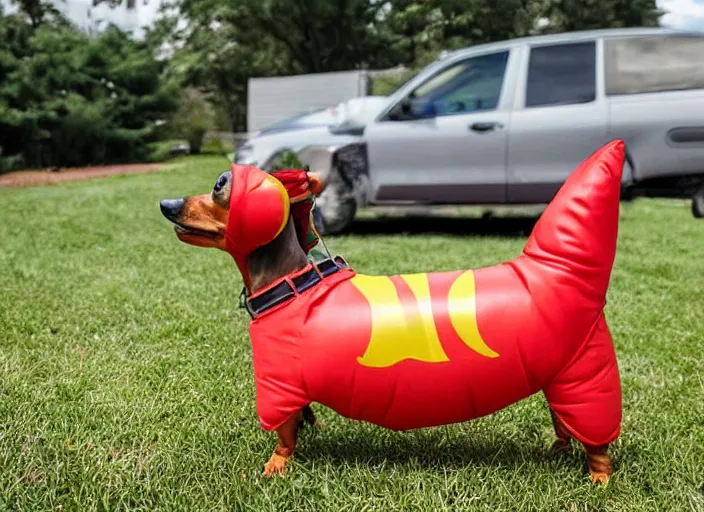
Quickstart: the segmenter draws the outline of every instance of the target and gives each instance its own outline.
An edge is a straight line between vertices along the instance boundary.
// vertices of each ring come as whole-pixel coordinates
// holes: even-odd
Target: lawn
[[[271,480],[259,476],[276,440],[260,429],[254,407],[254,391],[246,312],[237,308],[241,281],[228,254],[180,244],[158,210],[158,199],[208,191],[227,164],[224,158],[181,159],[162,172],[24,189],[0,189],[0,511],[139,510],[417,510],[704,511],[704,222],[693,219],[685,201],[641,200],[622,206],[619,246],[606,313],[615,341],[623,385],[624,418],[621,437],[612,448],[616,472],[606,489],[590,485],[582,449],[561,458],[547,453],[554,436],[543,396],[537,395],[496,414],[469,423],[406,433],[395,433],[344,419],[318,405],[315,409],[325,425],[316,432],[303,432],[296,457],[285,477]],[[363,273],[398,273],[488,266],[516,256],[522,248],[531,219],[481,221],[469,217],[435,222],[364,220],[349,235],[328,239],[328,245]]]

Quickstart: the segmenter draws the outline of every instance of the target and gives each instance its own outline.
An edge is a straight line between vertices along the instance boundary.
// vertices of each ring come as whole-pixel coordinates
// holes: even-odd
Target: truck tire
[[[695,193],[692,199],[692,213],[695,218],[704,218],[704,186]]]
[[[334,169],[333,173],[328,184],[316,201],[316,207],[314,213],[314,220],[316,228],[321,235],[335,235],[341,233],[351,224],[355,217],[357,206],[355,198]]]

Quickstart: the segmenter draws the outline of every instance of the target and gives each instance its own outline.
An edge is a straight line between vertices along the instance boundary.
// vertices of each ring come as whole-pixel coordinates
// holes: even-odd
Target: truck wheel
[[[704,186],[695,193],[692,199],[692,213],[695,218],[704,218]]]
[[[636,193],[634,187],[628,186],[623,186],[622,188],[620,200],[624,202],[630,202],[634,201],[636,197]]]
[[[316,228],[321,235],[335,235],[341,233],[351,224],[355,217],[356,213],[356,202],[352,199],[348,199],[328,201],[320,201],[322,194],[314,212],[314,220]]]
[[[331,181],[316,201],[316,207],[314,213],[314,220],[316,228],[321,235],[333,235],[341,233],[351,224],[355,217],[357,205],[355,200],[351,193],[347,191],[345,185],[336,173],[331,177]]]

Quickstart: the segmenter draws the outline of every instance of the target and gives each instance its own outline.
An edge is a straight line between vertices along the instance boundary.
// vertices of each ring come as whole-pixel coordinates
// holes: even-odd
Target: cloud
[[[657,0],[658,7],[667,13],[660,19],[662,25],[669,27],[678,29],[704,31],[704,0]]]

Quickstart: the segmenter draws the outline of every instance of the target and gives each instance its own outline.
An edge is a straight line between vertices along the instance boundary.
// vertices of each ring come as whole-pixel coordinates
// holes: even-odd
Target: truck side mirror
[[[435,102],[418,99],[405,98],[401,103],[401,111],[404,115],[414,119],[427,119],[437,117],[437,110],[434,103]]]

